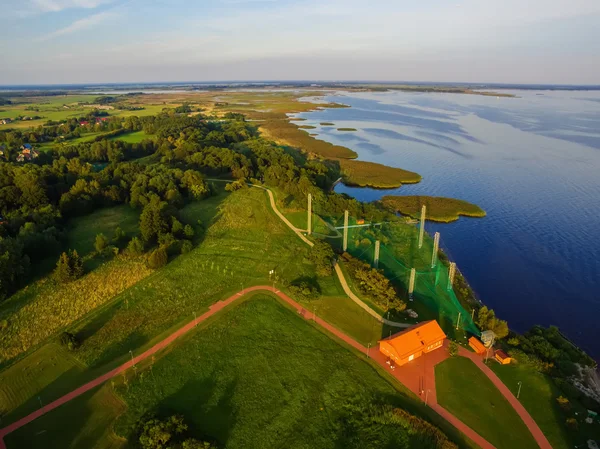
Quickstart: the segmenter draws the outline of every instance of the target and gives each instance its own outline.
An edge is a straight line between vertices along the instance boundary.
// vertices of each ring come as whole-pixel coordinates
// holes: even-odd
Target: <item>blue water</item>
[[[518,98],[489,97],[473,95],[399,92],[338,94],[326,98],[352,106],[344,109],[326,109],[296,115],[307,119],[303,124],[316,126],[317,138],[349,147],[357,152],[360,158],[417,172],[424,177],[421,183],[386,191],[338,186],[336,190],[366,201],[375,200],[386,194],[419,194],[454,197],[473,202],[486,210],[488,216],[482,219],[464,218],[452,224],[427,224],[428,232],[440,231],[443,246],[462,271],[481,300],[519,332],[535,324],[558,325],[565,334],[595,357],[600,357],[600,341],[597,322],[600,314],[600,92],[530,91],[512,91]],[[338,132],[337,127],[357,128],[357,132]],[[334,122],[336,127],[321,127],[318,122]]]

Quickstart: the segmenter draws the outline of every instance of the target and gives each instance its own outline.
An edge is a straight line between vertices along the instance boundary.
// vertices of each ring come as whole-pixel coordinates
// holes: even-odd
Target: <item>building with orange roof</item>
[[[387,356],[399,366],[403,365],[419,357],[424,353],[432,351],[441,347],[446,336],[436,320],[432,320],[418,324],[379,342],[379,348],[380,352]]]
[[[486,348],[482,342],[478,339],[476,337],[472,336],[473,337],[470,337],[468,341],[469,345],[477,354],[481,355],[486,352]]]
[[[495,353],[495,357],[498,362],[502,364],[510,364],[512,360],[512,358],[503,351],[498,349]]]

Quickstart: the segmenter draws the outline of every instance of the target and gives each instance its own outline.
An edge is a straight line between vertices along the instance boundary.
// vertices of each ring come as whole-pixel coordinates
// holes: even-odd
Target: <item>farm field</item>
[[[534,449],[539,447],[528,429],[517,413],[483,372],[469,359],[462,357],[452,357],[435,366],[437,398],[439,404],[478,433],[498,449],[529,448]]]
[[[160,417],[176,413],[183,414],[197,437],[218,442],[220,446],[231,448],[258,448],[281,447],[282,441],[289,447],[330,447],[365,448],[374,447],[417,448],[435,447],[416,431],[401,425],[387,423],[376,417],[385,406],[414,408],[415,404],[369,365],[270,296],[258,294],[228,309],[199,326],[198,330],[185,337],[154,361],[126,374],[127,386],[120,379],[115,390],[127,406],[124,412],[116,399],[110,399],[112,387],[107,385],[67,404],[9,435],[6,440],[8,449],[18,448],[25,444],[32,448],[74,448],[84,440],[89,448],[117,447],[118,440],[111,432],[112,422],[118,435],[130,437],[137,421],[149,410],[154,410]],[[94,429],[89,424],[80,430],[73,422],[94,423]]]

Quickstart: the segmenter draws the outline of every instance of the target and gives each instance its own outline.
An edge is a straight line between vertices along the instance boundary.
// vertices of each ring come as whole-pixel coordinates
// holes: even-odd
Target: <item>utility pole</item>
[[[518,384],[519,385],[517,395],[517,399],[519,399],[521,389],[522,385],[522,381],[519,381]]]
[[[434,243],[432,255],[431,268],[435,268],[437,261],[437,256],[439,248],[440,233],[439,232],[435,232],[434,237]]]
[[[380,251],[380,242],[378,239],[375,243],[374,258],[373,264],[374,268],[378,268],[379,259]]]
[[[413,295],[415,283],[416,272],[415,268],[411,268],[410,275],[408,291],[410,301],[413,301]]]
[[[343,251],[347,251],[348,228],[348,223],[349,213],[347,209],[344,213],[344,221],[343,240]]]
[[[447,289],[448,291],[452,289],[453,284],[455,276],[456,268],[456,263],[452,262],[451,262],[449,266],[448,279],[448,284]]]
[[[459,328],[459,325],[461,316],[461,312],[459,312],[457,320],[456,330],[460,329]]]
[[[421,211],[420,227],[419,236],[419,240],[418,245],[419,249],[422,248],[424,235],[424,231],[426,214],[426,207],[427,206],[423,205]]]
[[[312,196],[309,192],[308,197],[308,216],[307,229],[307,233],[310,235],[312,232]]]

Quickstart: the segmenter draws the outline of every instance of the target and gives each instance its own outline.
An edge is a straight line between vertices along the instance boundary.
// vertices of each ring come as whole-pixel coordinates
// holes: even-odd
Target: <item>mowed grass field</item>
[[[462,357],[452,357],[435,366],[436,386],[438,403],[496,447],[500,449],[534,449],[539,447],[526,426],[514,409],[482,371],[469,359]]]
[[[129,239],[138,233],[139,210],[134,209],[128,205],[120,205],[114,207],[99,209],[87,215],[73,219],[69,224],[67,241],[69,248],[77,250],[81,257],[95,251],[95,239],[98,234],[102,233],[110,240],[114,238],[115,229],[119,226]]]
[[[571,406],[580,418],[580,428],[576,431],[567,429],[565,425],[566,415],[560,408],[556,400],[562,393],[549,378],[524,364],[501,365],[497,363],[491,363],[490,367],[509,389],[516,395],[519,382],[523,382],[519,399],[544,433],[554,449],[566,449],[574,447],[585,447],[586,441],[590,439],[595,440],[600,440],[600,425],[596,423],[592,425],[582,423],[583,418],[587,415],[587,410],[580,404],[572,401]]]
[[[116,390],[126,405],[125,411],[111,395],[112,386],[107,385],[61,407],[9,435],[6,439],[8,449],[24,447],[50,449],[118,447],[118,440],[112,432],[113,425],[118,435],[131,437],[137,421],[149,412],[164,416],[176,413],[183,414],[195,436],[216,441],[220,447],[249,449],[282,447],[297,448],[426,448],[419,436],[396,424],[370,423],[367,418],[371,407],[384,404],[412,408],[414,404],[373,368],[350,350],[334,341],[296,313],[266,294],[256,294],[243,302],[235,304],[199,326],[197,330],[175,343],[155,360],[139,365],[137,372],[131,371],[117,380]]]

